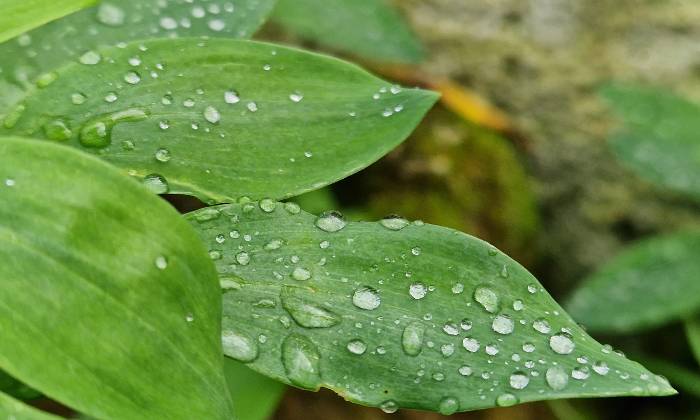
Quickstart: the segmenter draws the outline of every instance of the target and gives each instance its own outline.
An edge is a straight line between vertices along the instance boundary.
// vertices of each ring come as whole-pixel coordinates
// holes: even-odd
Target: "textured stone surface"
[[[541,241],[544,260],[541,270],[550,274],[548,284],[559,292],[616,252],[625,242],[640,236],[700,222],[698,206],[644,183],[618,164],[606,148],[605,139],[613,127],[606,108],[595,92],[601,84],[611,80],[634,81],[666,86],[687,97],[700,99],[700,4],[691,0],[499,0],[477,1],[429,0],[402,0],[397,2],[427,45],[430,55],[424,67],[429,73],[451,77],[493,101],[510,115],[531,144],[528,169],[536,179],[535,187],[543,214]]]

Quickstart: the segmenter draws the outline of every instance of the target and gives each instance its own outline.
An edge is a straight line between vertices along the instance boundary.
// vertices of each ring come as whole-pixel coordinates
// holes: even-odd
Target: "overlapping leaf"
[[[402,17],[384,0],[280,0],[273,14],[273,20],[293,32],[326,46],[370,59],[375,61],[413,63],[420,61],[423,56],[422,46]]]
[[[17,419],[26,420],[58,420],[58,417],[40,411],[23,403],[20,401],[16,400],[8,395],[0,392],[0,418],[11,420]]]
[[[618,158],[641,177],[661,186],[685,193],[696,198],[700,198],[700,138],[700,106],[664,91],[627,85],[615,84],[604,89],[603,94],[613,107],[614,111],[623,118],[625,125],[610,141],[610,145]]]
[[[697,257],[697,251],[700,247],[700,233],[691,231],[645,240],[628,248],[603,266],[600,270],[584,281],[580,288],[576,290],[566,306],[572,316],[591,330],[614,332],[632,332],[654,327],[692,315],[700,309],[700,261]]]
[[[0,368],[30,386],[75,409],[95,418],[167,418],[172,419],[229,418],[232,414],[223,372],[220,332],[221,302],[214,269],[194,232],[170,206],[105,163],[71,149],[36,140],[4,138],[0,140],[0,262]]]
[[[95,65],[75,63],[52,73],[49,84],[34,89],[17,108],[4,119],[5,132],[53,139],[95,153],[132,175],[141,178],[158,192],[193,194],[211,201],[228,201],[242,196],[283,198],[324,186],[363,168],[388,152],[406,137],[436,100],[436,94],[415,89],[405,90],[376,78],[354,66],[332,58],[267,44],[244,41],[183,39],[150,41],[104,50],[94,58]]]
[[[43,26],[13,40],[0,45],[0,57],[12,57],[12,60],[0,60],[0,86],[4,92],[0,100],[0,115],[4,114],[17,97],[21,97],[22,91],[30,87],[37,77],[81,56],[89,59],[91,52],[101,46],[108,46],[152,38],[203,37],[249,38],[265,20],[275,4],[275,0],[228,0],[224,3],[205,0],[105,0],[95,7],[84,10]]]
[[[36,27],[74,12],[90,5],[96,0],[5,0],[2,5],[3,9],[0,18],[0,43],[4,41]]]
[[[252,370],[243,364],[227,357],[224,364],[227,381],[231,397],[239,420],[267,420],[271,418],[287,387],[283,384],[262,375]]]
[[[330,388],[352,401],[393,411],[399,407],[418,408],[449,413],[543,399],[621,395],[666,395],[674,392],[665,381],[589,337],[553,300],[524,268],[485,242],[450,229],[395,218],[376,223],[348,223],[332,213],[315,218],[292,203],[278,204],[270,200],[226,205],[199,210],[187,216],[209,248],[216,263],[224,293],[223,343],[224,353],[273,378],[306,389]]]

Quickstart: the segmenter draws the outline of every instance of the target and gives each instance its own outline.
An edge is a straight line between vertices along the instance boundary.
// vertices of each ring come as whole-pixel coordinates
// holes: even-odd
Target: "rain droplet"
[[[156,194],[166,194],[169,190],[169,186],[166,179],[162,176],[158,174],[152,174],[145,176],[142,182],[150,191]]]
[[[293,334],[284,339],[282,346],[282,362],[288,379],[295,385],[301,388],[312,390],[318,390],[320,383],[320,356],[317,347],[306,337],[297,334]]]
[[[353,304],[357,307],[361,309],[368,310],[373,310],[379,307],[381,303],[381,299],[379,295],[378,291],[369,286],[365,286],[356,290],[353,295],[352,300]]]
[[[224,92],[224,99],[227,104],[236,104],[240,102],[240,98],[237,92],[232,90],[230,90]]]
[[[444,397],[440,402],[438,408],[439,413],[443,415],[449,415],[453,414],[458,411],[459,407],[459,403],[457,399],[453,397]]]
[[[385,413],[390,414],[395,413],[398,409],[398,405],[395,401],[391,400],[383,401],[380,405],[380,409]]]
[[[571,336],[565,333],[560,333],[550,337],[549,344],[551,349],[559,354],[570,354],[574,350],[575,346]]]
[[[224,329],[222,332],[222,342],[224,353],[228,356],[245,363],[254,361],[258,356],[258,348],[255,340],[235,331],[228,329]]]
[[[595,373],[596,373],[603,376],[607,375],[609,371],[609,367],[608,366],[605,362],[601,361],[597,361],[592,366]]]
[[[102,2],[100,5],[97,12],[97,20],[101,23],[107,26],[120,26],[124,24],[126,15],[124,11],[119,7],[111,3]]]
[[[417,356],[422,350],[425,328],[420,322],[412,322],[405,327],[402,334],[402,347],[405,353],[410,356]]]
[[[298,92],[295,92],[291,94],[290,93],[289,97],[291,101],[296,103],[300,102],[303,98],[303,96],[302,94]]]
[[[480,286],[476,288],[473,296],[474,300],[482,306],[486,311],[490,313],[494,313],[498,311],[499,305],[499,299],[497,294],[490,288],[486,286]]]
[[[134,71],[130,71],[125,74],[124,79],[125,82],[132,85],[138,84],[141,80],[141,79],[140,75],[136,72]]]
[[[249,111],[252,112],[256,112],[258,111],[258,107],[256,103],[254,102],[249,102],[246,106]]]
[[[340,318],[328,310],[312,304],[305,300],[303,294],[303,290],[297,287],[283,286],[280,296],[280,299],[284,308],[299,325],[306,328],[327,328],[340,323]]]
[[[529,377],[524,373],[519,371],[514,373],[510,375],[509,381],[510,385],[513,389],[517,389],[520,390],[526,388],[529,383]]]
[[[382,219],[380,222],[381,225],[390,230],[398,231],[402,229],[410,224],[407,220],[401,217],[394,215],[388,216]]]
[[[509,407],[514,405],[518,403],[518,398],[514,395],[509,393],[505,393],[500,395],[496,398],[496,404],[500,407]]]
[[[155,260],[155,265],[158,269],[163,270],[167,268],[168,264],[167,258],[163,256],[158,256]]]
[[[237,263],[244,266],[249,264],[250,260],[250,257],[248,253],[244,251],[240,251],[242,252],[237,253],[235,257]]]
[[[479,341],[475,339],[470,337],[465,337],[467,338],[464,338],[462,343],[464,348],[468,351],[472,353],[474,353],[478,351],[480,347],[480,345]]]
[[[412,298],[417,300],[421,299],[425,297],[427,293],[427,287],[422,283],[415,283],[410,285],[409,289],[409,293]]]
[[[583,380],[587,379],[590,375],[590,371],[588,367],[584,366],[580,366],[574,368],[571,373],[572,378],[579,380]]]
[[[512,333],[514,329],[514,321],[507,315],[499,315],[494,318],[492,325],[492,328],[495,332],[503,335],[507,335]]]
[[[547,334],[551,332],[551,327],[547,321],[541,318],[534,320],[533,323],[533,329],[543,334]]]
[[[138,109],[128,109],[123,111],[119,111],[111,114],[103,115],[87,122],[80,130],[80,142],[84,147],[95,148],[102,148],[108,146],[111,142],[111,133],[114,126],[119,123],[126,122],[134,122],[143,120],[147,118],[147,114],[143,111]]]
[[[273,199],[265,198],[267,199],[262,199],[259,204],[260,209],[265,212],[269,213],[273,212],[276,208],[276,203]]]
[[[454,323],[448,322],[443,327],[443,331],[448,335],[455,336],[459,334],[458,326]]]
[[[556,391],[563,390],[567,386],[569,378],[567,372],[560,366],[553,366],[547,369],[545,376],[546,381],[549,387]]]
[[[61,141],[65,141],[71,138],[73,134],[66,121],[62,119],[56,119],[44,125],[43,129],[45,134],[48,139],[52,140]]]
[[[459,374],[463,376],[470,376],[473,374],[473,370],[470,366],[464,365],[458,369]]]
[[[161,148],[162,149],[158,149],[155,153],[155,159],[160,162],[165,163],[171,160],[171,155],[169,151],[167,149]]]
[[[85,65],[94,65],[98,64],[101,60],[101,55],[94,51],[89,51],[81,55],[79,59],[79,62]]]
[[[292,274],[292,278],[298,281],[303,281],[307,280],[311,278],[311,272],[308,270],[304,268],[300,267],[296,267],[293,271]]]
[[[411,249],[411,253],[415,256],[419,256],[421,253],[421,248],[419,247],[414,247]]]
[[[347,343],[347,347],[348,351],[352,353],[357,355],[361,355],[365,353],[367,349],[367,345],[362,341],[358,339],[354,339]]]
[[[221,116],[218,110],[215,108],[211,106],[207,106],[205,109],[203,114],[205,119],[210,123],[214,124],[218,124],[221,120]]]
[[[341,213],[334,211],[322,213],[316,220],[315,225],[323,231],[333,233],[342,230],[347,224],[343,217]]]
[[[75,105],[80,105],[86,102],[87,98],[84,94],[77,92],[72,94],[71,95],[71,102]]]

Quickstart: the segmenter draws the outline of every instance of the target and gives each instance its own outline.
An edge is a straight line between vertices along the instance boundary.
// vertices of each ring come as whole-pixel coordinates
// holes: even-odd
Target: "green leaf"
[[[603,94],[613,107],[614,111],[622,117],[625,123],[624,129],[610,139],[610,146],[620,161],[630,168],[641,177],[658,185],[700,198],[700,129],[700,106],[672,94],[659,90],[618,84],[614,84],[603,90]]]
[[[230,418],[231,408],[223,372],[220,331],[221,306],[215,271],[195,233],[173,208],[102,161],[67,148],[36,140],[3,138],[0,142],[0,262],[0,332],[0,368],[24,383],[77,410],[96,418]]]
[[[685,394],[688,394],[700,399],[700,374],[683,366],[665,360],[647,356],[639,355],[639,358],[643,363],[666,377]]]
[[[416,63],[423,59],[423,49],[419,41],[400,15],[384,0],[280,0],[273,14],[273,20],[291,31],[325,46],[380,62]]]
[[[266,377],[250,369],[243,364],[227,357],[224,364],[229,390],[239,420],[266,420],[271,418],[287,387],[283,384]]]
[[[322,187],[359,170],[375,161],[405,139],[436,99],[435,93],[414,89],[402,90],[370,75],[357,67],[335,59],[269,44],[230,40],[156,40],[103,50],[97,65],[72,64],[57,71],[54,84],[32,90],[20,107],[4,119],[5,132],[51,138],[97,154],[132,175],[141,178],[158,192],[192,194],[209,201],[226,202],[242,196],[284,198]],[[132,66],[128,60],[137,56],[141,64]]]
[[[689,344],[694,355],[696,360],[700,363],[700,317],[696,316],[690,318],[685,322],[685,326],[686,334]]]
[[[631,246],[605,264],[602,268],[584,281],[565,306],[573,318],[593,331],[618,332],[629,333],[651,328],[685,318],[700,309],[700,261],[697,257],[697,251],[700,247],[700,233],[688,231],[644,240]]]
[[[207,245],[219,271],[224,295],[223,339],[224,353],[273,378],[306,389],[329,388],[351,401],[392,411],[399,407],[424,409],[449,413],[544,399],[623,395],[666,395],[674,393],[668,384],[638,365],[593,340],[561,309],[524,268],[485,242],[450,229],[398,219],[386,219],[379,223],[349,223],[331,213],[316,218],[293,205],[263,201],[208,208],[186,215]]]
[[[56,420],[60,418],[36,409],[21,402],[4,393],[0,392],[0,418],[11,420],[15,419],[28,420]]]
[[[13,102],[22,95],[22,91],[30,88],[37,77],[67,63],[82,57],[89,61],[93,56],[89,53],[99,47],[152,38],[195,37],[249,38],[266,19],[274,6],[276,0],[229,0],[225,2],[193,2],[189,0],[108,0],[100,2],[99,6],[84,10],[39,28],[0,46],[0,57],[11,57],[11,60],[0,60],[0,85],[4,98],[0,98],[0,114],[4,113]],[[168,56],[177,56],[173,52]]]
[[[5,41],[24,32],[77,11],[92,4],[96,0],[4,0],[2,12],[0,16],[0,42]]]
[[[0,392],[7,393],[12,397],[24,400],[29,400],[37,398],[42,394],[36,391],[12,377],[0,369]]]

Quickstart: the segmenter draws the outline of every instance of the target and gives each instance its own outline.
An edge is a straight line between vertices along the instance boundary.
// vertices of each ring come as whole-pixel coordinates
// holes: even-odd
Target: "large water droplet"
[[[422,283],[415,283],[410,285],[409,289],[409,293],[411,297],[417,300],[421,299],[425,297],[427,293],[427,287]]]
[[[203,114],[205,119],[210,123],[214,124],[218,124],[220,122],[221,118],[220,112],[215,108],[211,106],[207,106],[205,109]]]
[[[94,51],[88,51],[79,57],[79,62],[86,65],[94,65],[98,64],[101,60],[102,58],[100,54]]]
[[[99,22],[105,25],[110,26],[120,26],[124,24],[126,16],[124,10],[117,6],[111,3],[103,2],[98,8],[96,17]]]
[[[353,295],[352,300],[353,304],[357,307],[366,310],[373,310],[379,307],[381,303],[381,299],[378,291],[373,288],[368,286],[364,286],[356,290]]]
[[[509,381],[510,385],[513,389],[517,389],[520,390],[526,388],[529,383],[529,377],[523,372],[518,371],[510,375]]]
[[[307,280],[311,278],[311,273],[308,269],[301,267],[296,267],[292,272],[292,278],[298,281],[303,281]]]
[[[549,387],[556,391],[562,390],[566,387],[568,383],[569,377],[566,371],[560,366],[553,366],[547,369],[545,376],[546,381]]]
[[[481,305],[487,312],[494,313],[498,311],[499,305],[499,300],[498,296],[495,291],[490,288],[486,286],[480,286],[475,289],[473,297],[475,301]]]
[[[166,194],[169,190],[169,185],[166,179],[162,176],[158,174],[150,174],[143,178],[142,184],[146,187],[152,192],[156,194]]]
[[[494,318],[492,325],[492,328],[495,332],[503,335],[507,335],[512,333],[514,329],[514,322],[510,316],[506,315],[499,315]]]
[[[394,401],[392,400],[388,400],[383,402],[380,404],[380,409],[384,412],[388,414],[390,414],[395,413],[398,409],[398,404]]]
[[[339,231],[344,228],[347,224],[343,217],[341,213],[334,211],[330,211],[322,214],[316,219],[315,224],[317,227],[326,232],[335,232]]]
[[[222,341],[224,353],[228,356],[245,363],[251,362],[257,358],[258,354],[258,349],[256,341],[243,334],[229,329],[224,329],[222,332]]]
[[[69,127],[67,121],[62,119],[56,119],[44,125],[44,132],[47,138],[52,140],[61,141],[65,141],[70,139],[73,135],[72,131]]]
[[[574,350],[575,346],[572,338],[569,334],[565,333],[560,333],[550,337],[549,344],[551,349],[555,352],[559,354],[570,354]]]
[[[551,331],[551,327],[549,323],[545,320],[541,318],[534,320],[533,323],[533,329],[543,334],[547,334]]]
[[[346,347],[350,353],[358,355],[361,355],[365,353],[367,349],[367,345],[361,340],[357,339],[356,339],[349,341]]]
[[[608,374],[609,370],[608,364],[602,361],[597,361],[592,365],[594,372],[595,372],[600,375],[604,376]]]
[[[125,74],[124,79],[125,82],[132,85],[138,84],[141,80],[141,76],[136,72],[134,71],[130,71]]]
[[[381,220],[380,223],[381,225],[390,230],[398,231],[409,225],[409,221],[401,217],[394,215],[388,216]]]
[[[471,337],[468,337],[464,338],[462,343],[464,348],[468,351],[472,353],[474,353],[478,351],[480,347],[480,345],[479,341]]]
[[[312,390],[318,390],[320,383],[320,356],[317,347],[306,337],[296,334],[292,334],[285,338],[282,344],[282,362],[288,379],[295,385],[301,388]]]
[[[283,286],[281,291],[280,298],[284,308],[299,325],[308,328],[325,328],[333,326],[340,322],[340,318],[328,310],[312,304],[307,301],[304,297],[305,290],[301,288],[288,286]]]
[[[420,322],[412,322],[405,327],[402,336],[402,347],[405,353],[410,356],[417,356],[422,350],[425,328]]]

